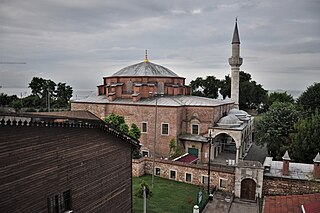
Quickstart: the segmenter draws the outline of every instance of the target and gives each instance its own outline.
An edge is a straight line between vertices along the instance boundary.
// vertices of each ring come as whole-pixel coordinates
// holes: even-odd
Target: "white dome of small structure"
[[[250,119],[249,117],[251,116],[246,112],[242,110],[239,110],[234,108],[230,110],[228,114],[228,115],[232,115],[237,117],[238,118],[242,121],[246,121]]]
[[[248,113],[242,110],[239,110],[234,108],[232,109],[228,112],[228,114],[232,114],[238,116],[247,116],[248,114]]]
[[[232,115],[228,115],[223,117],[218,121],[217,125],[220,127],[227,127],[231,128],[235,127],[239,127],[243,122],[239,120],[236,116],[231,114]]]

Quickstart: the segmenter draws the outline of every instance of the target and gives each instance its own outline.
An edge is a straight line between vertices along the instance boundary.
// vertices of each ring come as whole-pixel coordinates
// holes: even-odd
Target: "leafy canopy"
[[[294,124],[298,121],[299,115],[299,110],[298,112],[293,104],[280,102],[275,102],[256,124],[256,142],[261,145],[266,144],[269,152],[273,158],[280,160],[283,155],[287,149],[289,149],[291,142],[289,138],[289,134],[294,132]]]
[[[116,129],[117,129],[126,134],[138,140],[140,140],[139,139],[141,135],[141,131],[135,123],[132,123],[130,129],[129,128],[125,121],[124,116],[116,115],[112,113],[102,119],[109,124]]]
[[[256,109],[260,108],[261,104],[265,104],[267,100],[267,91],[262,88],[262,85],[258,84],[251,79],[251,75],[240,70],[239,75],[239,105],[241,109]],[[201,77],[198,77],[194,80],[189,83],[192,89],[192,95],[205,97],[212,98],[217,98],[220,93],[224,99],[231,96],[231,79],[229,75],[226,75],[224,80],[220,80],[213,76],[207,76],[205,80]]]
[[[320,83],[318,82],[319,83],[314,83],[314,84],[308,87],[306,91],[304,91],[298,99],[297,102],[305,111],[309,110],[314,111],[317,107],[319,110],[320,106]]]
[[[320,135],[320,115],[318,110],[315,110],[311,117],[301,118],[294,126],[295,132],[291,135],[292,142],[291,151],[293,159],[298,162],[313,163],[314,158],[320,150],[320,145],[319,141]]]

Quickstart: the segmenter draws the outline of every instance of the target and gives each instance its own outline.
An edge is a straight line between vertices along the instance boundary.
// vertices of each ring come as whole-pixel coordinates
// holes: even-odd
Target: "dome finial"
[[[149,62],[148,55],[148,53],[146,49],[145,52],[145,57],[144,62]]]

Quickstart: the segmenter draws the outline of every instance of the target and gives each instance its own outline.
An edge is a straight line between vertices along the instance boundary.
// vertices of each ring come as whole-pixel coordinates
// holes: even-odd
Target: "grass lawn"
[[[145,181],[149,186],[153,193],[153,196],[149,199],[147,199],[147,213],[192,213],[193,207],[197,201],[197,194],[199,191],[199,187],[195,185],[188,184],[162,178],[156,177],[155,176],[154,187],[153,191],[151,188],[151,181],[152,177],[149,175],[137,178],[133,178],[133,213],[143,213],[143,199],[138,197],[134,195],[138,190],[142,181]],[[203,203],[207,197],[207,193],[203,192]]]

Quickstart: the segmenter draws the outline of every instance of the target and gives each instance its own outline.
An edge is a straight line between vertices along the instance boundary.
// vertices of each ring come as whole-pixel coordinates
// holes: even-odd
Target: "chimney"
[[[289,161],[291,160],[289,156],[288,152],[287,150],[282,158],[283,160],[283,168],[282,173],[284,176],[288,176],[289,172]]]
[[[316,156],[313,160],[314,161],[314,165],[313,174],[315,179],[320,179],[320,156],[319,151]]]

